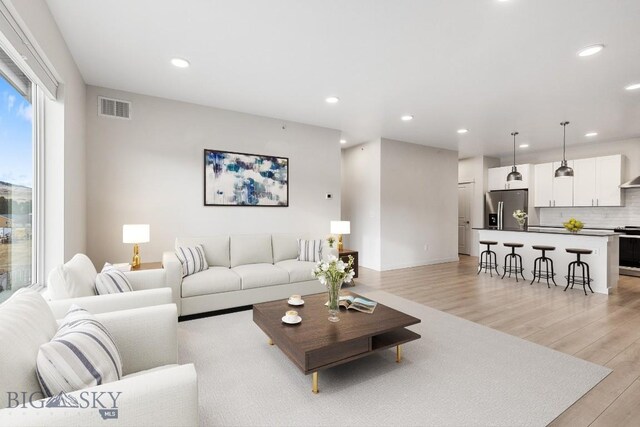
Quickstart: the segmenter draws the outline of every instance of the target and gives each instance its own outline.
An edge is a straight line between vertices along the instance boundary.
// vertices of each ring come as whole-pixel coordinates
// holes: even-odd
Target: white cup
[[[285,313],[285,317],[286,321],[291,322],[293,322],[297,320],[298,316],[298,312],[293,310],[290,310]]]
[[[299,295],[293,294],[295,295],[291,295],[289,301],[295,304],[299,304],[302,303],[302,299],[301,295]]]

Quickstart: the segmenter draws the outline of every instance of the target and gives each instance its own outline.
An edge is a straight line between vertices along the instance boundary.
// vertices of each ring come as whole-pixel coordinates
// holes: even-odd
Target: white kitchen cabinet
[[[505,168],[501,167],[496,168],[492,168],[488,169],[488,191],[502,190],[506,189],[506,177],[508,173]]]
[[[531,174],[531,164],[525,164],[523,165],[517,165],[517,169],[522,175],[522,181],[507,181],[507,176],[512,170],[512,166],[507,166],[488,169],[488,191],[514,189],[525,189],[529,188],[529,181]]]
[[[528,189],[530,185],[530,179],[531,173],[530,173],[532,165],[528,164],[524,164],[520,165],[516,165],[518,172],[520,172],[522,176],[522,181],[507,181],[507,189]],[[506,168],[507,170],[507,175],[505,175],[505,181],[507,176],[512,170],[512,166],[510,166]]]
[[[574,160],[574,206],[580,207],[589,206],[596,206],[596,185],[597,181],[596,168],[597,158],[590,158],[586,159]]]
[[[596,206],[622,206],[621,191],[619,187],[622,181],[622,155],[614,155],[610,156],[600,157],[596,158],[596,168],[595,172],[596,180],[595,196],[596,200]]]
[[[534,207],[551,207],[553,199],[553,176],[554,172],[552,163],[547,163],[543,164],[536,164],[534,167]]]
[[[553,207],[569,207],[573,206],[573,193],[574,177],[565,177],[555,178],[555,171],[561,166],[561,162],[553,162],[553,169],[554,176],[553,181]],[[573,168],[573,161],[568,161],[568,166]]]

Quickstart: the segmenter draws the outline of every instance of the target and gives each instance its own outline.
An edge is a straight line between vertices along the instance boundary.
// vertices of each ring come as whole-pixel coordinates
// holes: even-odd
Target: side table
[[[162,267],[162,262],[149,262],[145,263],[141,263],[138,267],[132,267],[130,271],[139,271],[146,270],[161,269]]]
[[[358,278],[358,251],[356,251],[348,249],[344,249],[339,251],[339,257],[344,263],[348,262],[348,257],[349,255],[353,256],[354,260],[353,269],[354,267],[354,274],[355,272],[354,278]]]

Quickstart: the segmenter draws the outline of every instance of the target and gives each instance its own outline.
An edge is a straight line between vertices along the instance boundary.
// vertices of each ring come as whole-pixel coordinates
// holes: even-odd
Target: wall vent
[[[127,101],[120,100],[98,96],[98,115],[108,117],[124,119],[131,120],[131,102]]]

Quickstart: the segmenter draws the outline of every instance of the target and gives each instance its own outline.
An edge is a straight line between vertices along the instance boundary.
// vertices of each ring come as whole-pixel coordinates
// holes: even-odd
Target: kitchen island
[[[582,260],[589,264],[592,282],[591,287],[595,293],[607,294],[616,287],[619,279],[619,236],[612,231],[584,230],[576,234],[560,229],[530,227],[524,230],[501,230],[485,228],[476,228],[479,235],[479,240],[489,240],[499,242],[490,248],[496,252],[500,272],[502,273],[504,258],[512,249],[504,247],[502,243],[521,243],[525,246],[515,250],[522,257],[524,272],[524,277],[530,281],[533,277],[532,271],[535,258],[540,257],[542,252],[532,248],[533,245],[542,245],[555,246],[557,250],[547,252],[546,256],[553,260],[556,277],[556,283],[564,288],[567,282],[566,277],[569,263],[576,260],[576,256],[565,252],[567,248],[589,249],[594,252],[590,255],[583,255]],[[582,285],[575,284],[574,289],[582,293]],[[486,245],[480,245],[479,253],[486,249]],[[540,283],[544,282],[546,287],[546,280],[542,279]]]

